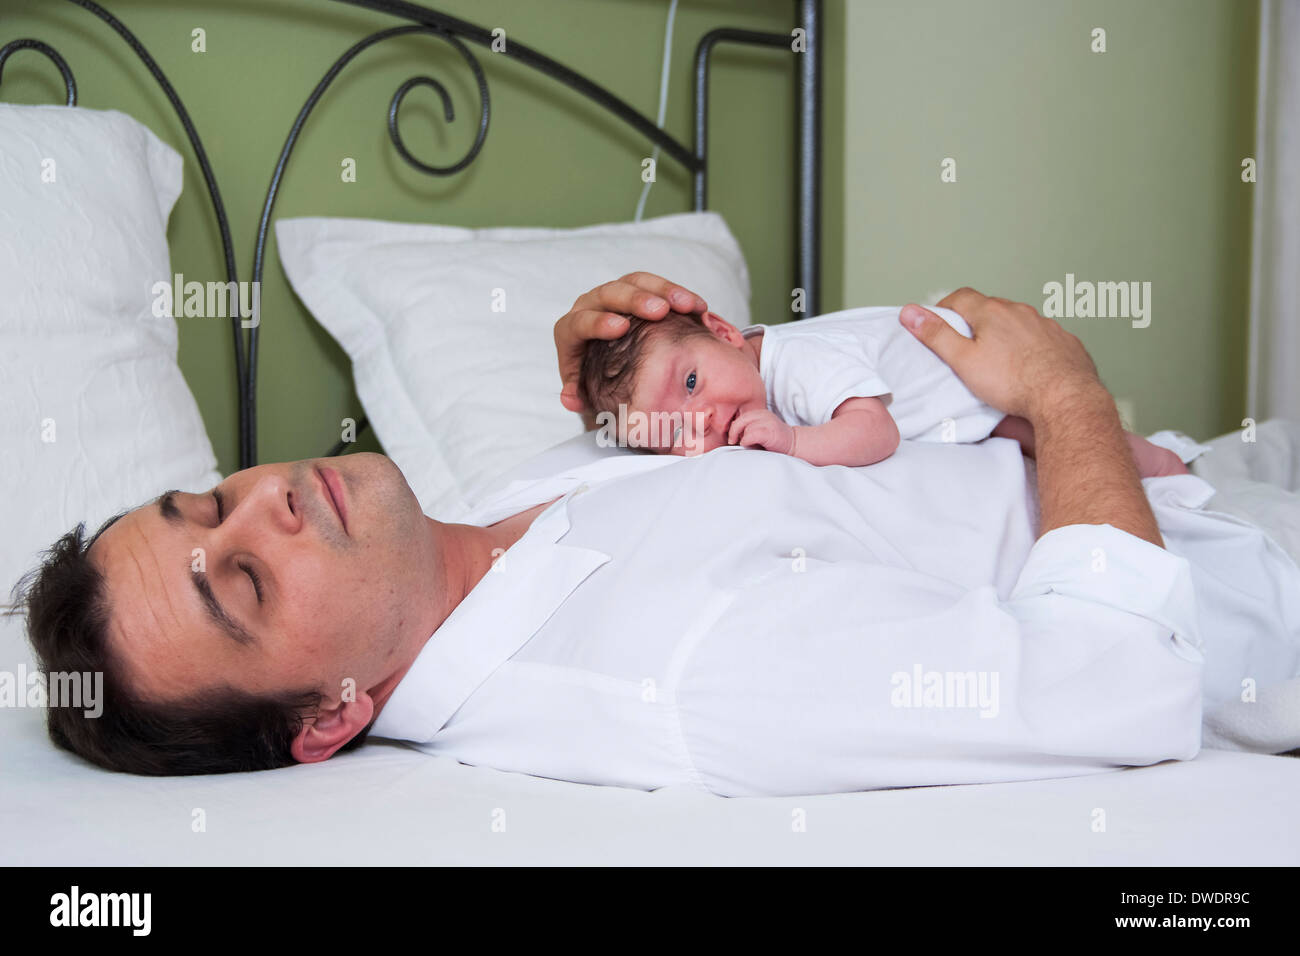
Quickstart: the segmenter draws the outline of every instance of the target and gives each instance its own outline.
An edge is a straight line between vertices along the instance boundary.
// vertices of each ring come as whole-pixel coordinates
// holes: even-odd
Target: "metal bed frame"
[[[275,201],[290,157],[307,118],[333,80],[362,51],[389,38],[414,33],[429,34],[451,45],[465,60],[477,83],[480,99],[477,136],[466,154],[457,163],[435,167],[417,159],[407,150],[399,131],[399,108],[404,97],[416,86],[429,86],[439,94],[447,122],[455,119],[450,96],[439,80],[426,75],[414,76],[401,83],[389,103],[387,125],[395,149],[405,162],[428,175],[448,176],[467,168],[484,146],[490,121],[490,92],[484,71],[464,41],[490,48],[494,38],[491,30],[418,4],[399,0],[327,0],[378,11],[410,22],[369,34],[341,54],[315,86],[296,117],[276,163],[260,216],[252,268],[252,282],[260,283],[265,263],[265,245]],[[602,86],[514,38],[500,54],[522,63],[582,94],[653,142],[693,175],[693,209],[707,209],[709,72],[712,51],[725,43],[793,50],[791,35],[723,27],[707,32],[698,42],[695,55],[694,98],[694,142],[689,148]],[[821,0],[795,0],[795,28],[802,31],[803,46],[797,68],[796,287],[804,290],[805,314],[816,314],[820,296],[821,81]],[[165,93],[182,124],[201,169],[219,229],[228,281],[238,284],[235,250],[220,190],[198,132],[176,90],[148,51],[121,21],[93,0],[66,0],[94,14],[116,32],[138,56]],[[239,468],[256,465],[256,386],[260,315],[243,315],[236,295],[232,321],[239,414]],[[7,59],[17,50],[32,49],[50,59],[62,73],[68,106],[77,105],[77,86],[70,66],[54,48],[38,39],[20,38],[0,46],[0,79]],[[328,454],[342,453],[347,443],[339,441]],[[358,433],[368,425],[364,416],[358,423]]]

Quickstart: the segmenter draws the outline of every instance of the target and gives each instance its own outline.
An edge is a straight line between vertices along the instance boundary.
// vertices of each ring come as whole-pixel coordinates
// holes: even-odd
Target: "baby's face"
[[[676,344],[665,340],[652,342],[633,391],[632,412],[638,412],[644,430],[636,432],[637,420],[630,415],[626,438],[630,446],[648,448],[662,454],[694,456],[729,443],[729,427],[741,412],[766,408],[766,391],[753,354],[736,328],[723,322],[711,337],[691,336]]]

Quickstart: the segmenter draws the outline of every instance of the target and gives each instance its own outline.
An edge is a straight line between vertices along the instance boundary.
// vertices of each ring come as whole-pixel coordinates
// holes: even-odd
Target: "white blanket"
[[[1256,523],[1300,564],[1300,423],[1273,420],[1209,441],[1210,451],[1191,464],[1192,471],[1215,487],[1216,494],[1206,507]],[[1300,749],[1300,678],[1259,688],[1253,700],[1232,701],[1206,710],[1203,719],[1203,747],[1273,753]]]

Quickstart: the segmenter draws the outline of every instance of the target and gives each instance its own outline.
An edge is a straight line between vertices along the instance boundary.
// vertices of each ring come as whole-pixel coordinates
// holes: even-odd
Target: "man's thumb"
[[[900,313],[900,323],[919,340],[951,366],[957,351],[971,341],[954,330],[943,318],[914,302],[903,307]]]
[[[563,383],[560,399],[562,404],[567,410],[580,413],[587,411],[586,405],[582,396],[582,392],[576,380],[571,380]]]

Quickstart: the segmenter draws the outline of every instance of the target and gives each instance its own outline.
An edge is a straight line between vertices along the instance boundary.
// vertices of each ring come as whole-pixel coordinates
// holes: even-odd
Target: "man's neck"
[[[764,334],[760,332],[754,335],[744,337],[742,345],[743,350],[751,357],[755,368],[761,369],[761,351]]]
[[[410,668],[429,639],[492,567],[495,560],[522,537],[539,514],[558,498],[530,508],[486,527],[464,524],[445,523],[426,518],[435,541],[438,566],[434,571],[432,586],[440,599],[435,623],[410,654],[408,660],[396,671],[371,690],[376,718],[390,696]]]
[[[444,523],[429,519],[435,537],[440,564],[438,571],[444,601],[440,609],[439,626],[484,577],[498,557],[522,538],[537,516],[556,499],[552,499],[485,527],[466,524]]]
[[[488,572],[494,560],[528,531],[529,515],[535,518],[539,509],[531,509],[483,528],[470,524],[450,524],[425,517],[429,532],[433,537],[438,566],[434,568],[430,586],[438,597],[438,605],[432,620],[421,627],[419,643],[407,651],[403,664],[369,691],[374,703],[374,719],[378,716],[431,637]]]

